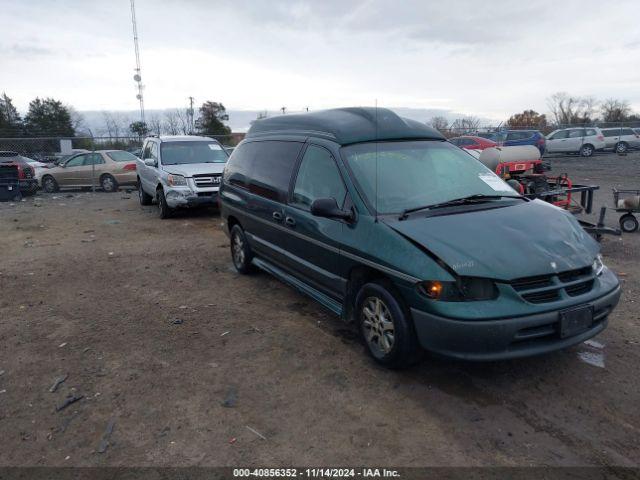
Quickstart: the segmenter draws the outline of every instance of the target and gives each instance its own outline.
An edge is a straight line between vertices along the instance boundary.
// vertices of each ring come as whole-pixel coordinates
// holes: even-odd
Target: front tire
[[[139,200],[141,205],[146,206],[151,205],[153,200],[153,197],[145,192],[144,191],[141,184],[140,180],[138,180],[138,192]]]
[[[408,309],[403,305],[402,301],[391,285],[386,282],[372,282],[364,285],[358,294],[356,300],[356,311],[360,332],[368,352],[377,363],[389,368],[405,368],[419,361],[423,353],[418,341]]]
[[[237,271],[242,274],[247,274],[252,271],[251,262],[253,255],[243,230],[239,225],[234,225],[231,230],[230,234],[231,244],[231,255],[234,266]]]
[[[43,190],[48,193],[54,193],[58,191],[59,187],[57,182],[55,178],[50,175],[45,175],[42,179],[41,181]]]
[[[579,154],[583,157],[590,157],[592,156],[594,152],[594,148],[591,144],[586,144],[581,147]]]
[[[161,187],[157,192],[157,199],[159,210],[159,215],[161,219],[166,219],[171,217],[174,211],[173,209],[168,206],[165,197],[164,191]]]
[[[100,184],[104,192],[111,193],[117,191],[118,187],[118,186],[117,182],[113,176],[106,174],[108,175],[103,175],[100,179]]]
[[[622,231],[628,233],[632,233],[638,231],[639,227],[639,223],[636,217],[632,213],[627,213],[620,217],[619,223]]]

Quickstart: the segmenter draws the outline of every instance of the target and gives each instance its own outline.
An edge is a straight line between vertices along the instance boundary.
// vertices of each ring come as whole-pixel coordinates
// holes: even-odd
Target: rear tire
[[[41,181],[43,190],[48,193],[54,193],[58,191],[59,187],[55,178],[50,175],[44,175]]]
[[[140,204],[144,206],[147,206],[152,204],[153,198],[152,196],[147,194],[143,189],[140,180],[138,180],[138,193]]]
[[[628,233],[632,233],[638,231],[639,227],[639,223],[636,217],[632,213],[628,213],[621,216],[619,220],[620,227],[622,231]]]
[[[583,157],[590,157],[592,156],[594,152],[594,148],[591,144],[586,144],[581,147],[579,154]]]
[[[159,215],[161,219],[167,219],[171,217],[174,211],[173,209],[168,206],[166,200],[164,192],[161,187],[157,192],[157,199],[159,210]]]
[[[110,193],[114,192],[118,190],[118,186],[117,182],[113,176],[106,174],[100,178],[100,183],[101,187],[105,192]]]
[[[364,285],[358,294],[356,300],[356,316],[363,341],[368,352],[377,363],[389,368],[405,368],[419,361],[423,353],[418,341],[410,314],[397,293],[389,282],[372,282]]]
[[[626,153],[628,149],[628,145],[626,142],[622,141],[623,142],[618,142],[615,146],[614,151],[619,154],[621,154]]]
[[[242,274],[249,274],[252,270],[252,266],[251,261],[253,257],[253,254],[247,240],[243,230],[239,225],[234,225],[231,230],[230,234],[231,244],[231,251],[232,261],[236,270]]]

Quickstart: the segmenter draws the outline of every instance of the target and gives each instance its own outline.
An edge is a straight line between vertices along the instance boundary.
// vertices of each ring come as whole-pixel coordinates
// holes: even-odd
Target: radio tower
[[[141,80],[141,73],[139,49],[138,42],[137,25],[135,13],[135,0],[130,0],[131,6],[131,15],[132,21],[136,63],[135,74],[133,78],[137,85],[138,92],[136,96],[139,102],[140,108],[140,118],[141,122],[146,124],[145,119],[143,91],[143,86]]]

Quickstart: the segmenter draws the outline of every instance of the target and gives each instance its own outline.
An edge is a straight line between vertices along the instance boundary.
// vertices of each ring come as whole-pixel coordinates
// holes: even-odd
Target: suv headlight
[[[601,275],[605,267],[601,254],[598,254],[594,260],[592,266],[593,271],[597,277],[598,276]]]
[[[494,282],[488,279],[475,277],[462,277],[456,282],[425,281],[418,284],[418,290],[424,295],[431,299],[436,300],[452,302],[489,300],[497,298],[498,294],[498,290]]]
[[[186,178],[184,176],[175,174],[169,174],[167,177],[167,181],[168,185],[173,187],[178,186],[187,186]]]

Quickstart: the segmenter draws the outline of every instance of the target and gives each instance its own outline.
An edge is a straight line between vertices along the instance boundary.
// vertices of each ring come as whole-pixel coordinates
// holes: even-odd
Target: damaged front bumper
[[[190,207],[201,206],[217,206],[218,194],[218,190],[198,191],[194,191],[189,188],[171,188],[165,190],[165,197],[167,204],[170,208]]]

